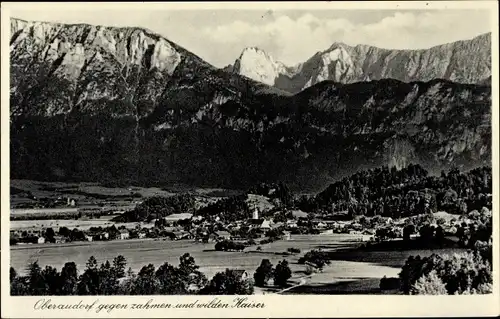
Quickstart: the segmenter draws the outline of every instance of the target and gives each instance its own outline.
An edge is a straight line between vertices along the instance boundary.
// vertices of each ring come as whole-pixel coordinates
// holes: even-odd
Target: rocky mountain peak
[[[235,62],[232,71],[236,73],[269,85],[274,85],[277,78],[283,75],[289,75],[291,69],[281,62],[277,61],[265,51],[257,47],[246,47],[242,52],[239,57]]]
[[[437,79],[407,83],[392,79],[350,83],[370,72],[376,78],[388,75],[409,78],[432,75],[441,69],[440,54],[419,52],[406,62],[408,53],[338,46],[317,54],[292,71],[259,49],[246,49],[235,66],[235,72],[225,72],[212,66],[171,41],[145,29],[32,22],[13,20],[10,50],[11,176],[15,178],[79,181],[124,181],[146,185],[176,183],[213,187],[246,187],[255,183],[281,180],[301,188],[322,186],[327,181],[363,167],[412,162],[439,169],[455,164],[465,167],[479,163],[491,163],[491,86],[456,83]],[[482,44],[465,43],[455,48],[452,55],[460,62],[474,52],[474,70],[488,74]],[[474,74],[468,71],[469,62],[448,66],[456,78]],[[239,74],[245,73],[269,83],[274,79],[274,88]],[[298,94],[285,94],[275,87],[284,87]],[[401,74],[391,66],[403,66]],[[427,72],[414,68],[421,65]],[[312,86],[303,89],[309,80]]]
[[[19,58],[27,57],[31,51],[41,50],[40,58],[47,62],[58,61],[55,72],[65,73],[69,78],[76,79],[84,68],[94,61],[98,63],[110,58],[116,63],[129,66],[133,65],[142,66],[146,64],[149,69],[154,68],[171,75],[182,58],[183,50],[164,38],[157,35],[146,29],[138,28],[121,28],[89,25],[85,24],[65,25],[56,23],[40,22],[29,22],[12,18],[11,23],[12,38],[11,43],[11,50]]]
[[[232,71],[292,93],[296,93],[319,82],[327,80],[343,83],[349,83],[390,78],[406,82],[417,81],[428,81],[438,78],[461,83],[484,83],[491,75],[491,33],[486,33],[469,40],[463,40],[420,50],[389,50],[361,44],[352,47],[341,42],[334,42],[327,50],[316,53],[306,61],[293,68],[272,67],[272,63],[268,62],[267,72],[260,71],[263,67],[256,67],[254,71],[250,62],[243,68],[233,68]],[[260,54],[267,56],[264,52]],[[240,70],[244,69],[244,73]]]

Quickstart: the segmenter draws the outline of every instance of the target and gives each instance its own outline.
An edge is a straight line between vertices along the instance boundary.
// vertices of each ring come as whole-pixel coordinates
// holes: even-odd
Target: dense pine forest
[[[296,206],[301,209],[308,212],[322,212],[327,215],[346,211],[350,217],[357,215],[372,216],[378,215],[395,218],[405,217],[443,210],[453,214],[461,214],[486,207],[491,210],[492,174],[490,167],[480,167],[464,173],[455,168],[447,172],[442,172],[440,176],[430,176],[426,170],[419,165],[410,165],[400,170],[394,168],[384,167],[361,171],[332,184],[315,196],[308,197],[304,196],[297,201]]]

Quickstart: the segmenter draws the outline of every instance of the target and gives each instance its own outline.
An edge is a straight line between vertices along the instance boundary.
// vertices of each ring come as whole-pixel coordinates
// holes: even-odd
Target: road
[[[307,283],[308,279],[309,279],[315,274],[312,274],[307,276],[301,277],[299,283],[290,287],[284,289],[280,291],[276,292],[276,294],[280,294],[282,293],[290,290],[303,285]]]

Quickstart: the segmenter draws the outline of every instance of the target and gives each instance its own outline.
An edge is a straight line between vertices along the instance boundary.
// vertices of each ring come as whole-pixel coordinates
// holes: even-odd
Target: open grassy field
[[[18,220],[10,221],[10,230],[23,230],[32,228],[41,229],[50,227],[57,231],[61,227],[66,227],[70,229],[77,228],[81,230],[86,230],[92,227],[108,227],[114,225],[117,227],[124,226],[127,228],[134,228],[137,224],[141,224],[141,228],[145,227],[150,228],[154,227],[154,223],[115,223],[110,220],[114,215],[110,215],[108,216],[104,216],[98,219],[90,219],[86,220],[82,219],[77,220],[67,219],[33,220]]]
[[[378,287],[381,276],[396,277],[405,261],[411,255],[427,256],[435,252],[450,253],[461,250],[456,248],[438,249],[403,249],[396,247],[376,248],[368,250],[353,249],[361,244],[354,240],[360,235],[336,234],[328,235],[292,235],[291,239],[260,245],[261,250],[257,252],[257,246],[246,248],[244,252],[218,252],[214,250],[214,243],[204,244],[191,241],[154,240],[149,239],[100,242],[84,242],[64,244],[22,245],[12,246],[10,250],[11,265],[20,273],[25,273],[27,263],[38,260],[41,267],[48,265],[61,269],[65,262],[74,261],[81,273],[90,256],[96,257],[99,263],[110,260],[119,255],[123,255],[127,260],[128,265],[136,272],[150,263],[157,267],[166,262],[178,264],[179,257],[185,253],[189,253],[193,256],[203,272],[210,278],[217,272],[229,268],[244,269],[252,276],[262,259],[268,259],[275,265],[283,259],[287,260],[293,273],[290,284],[302,284],[285,292],[290,294],[303,293],[319,294],[354,293],[380,293]],[[33,203],[35,198],[49,198],[70,197],[76,199],[80,207],[100,207],[124,210],[133,207],[144,198],[157,195],[168,196],[175,194],[173,190],[156,188],[128,187],[106,187],[91,183],[70,184],[66,183],[46,183],[23,180],[13,180],[10,187],[15,189],[16,194],[11,195],[11,207],[21,203]],[[98,226],[123,225],[129,228],[135,227],[137,223],[114,223],[109,220],[114,216],[109,215],[96,219],[78,219],[18,220],[10,221],[10,229],[42,228],[51,227],[55,229],[62,227],[85,229]],[[332,260],[331,265],[325,267],[322,272],[304,280],[306,266],[297,264],[299,258],[311,249],[321,249],[327,252]],[[178,192],[191,192],[197,197],[199,203],[206,203],[214,200],[220,196],[227,196],[230,191],[219,189],[190,189],[176,188]],[[257,196],[250,196],[249,203],[262,209],[269,208],[273,204]],[[288,248],[297,248],[301,250],[301,254],[291,255],[284,255]],[[141,227],[150,227],[154,225],[141,223]],[[444,220],[451,217],[441,214]],[[294,212],[303,216],[303,212]],[[387,243],[391,245],[399,243]]]
[[[42,198],[48,198],[69,197],[78,201],[79,205],[87,206],[104,202],[119,204],[130,204],[142,198],[156,196],[172,196],[178,193],[190,193],[196,196],[207,198],[218,198],[241,193],[240,191],[235,191],[223,189],[207,189],[180,187],[165,188],[128,186],[124,187],[106,187],[96,183],[74,183],[52,182],[42,182],[30,180],[10,180],[11,192],[11,208],[20,203],[33,203],[36,201],[31,197]]]
[[[179,193],[189,192],[196,197],[196,207],[200,207],[215,201],[221,196],[239,192],[220,189],[176,188],[177,191],[155,187],[137,187],[133,186],[121,187],[107,187],[94,183],[81,183],[43,182],[28,180],[11,180],[10,212],[12,221],[34,221],[26,223],[13,223],[11,228],[23,228],[38,224],[47,225],[46,221],[41,223],[35,220],[57,220],[77,218],[80,213],[86,214],[90,211],[98,210],[104,213],[117,213],[133,209],[139,203],[148,197],[157,196],[169,197]],[[76,207],[67,207],[65,202],[68,198],[76,201]],[[56,202],[56,208],[41,208],[48,202]],[[101,220],[83,224],[92,224],[92,226],[105,226]],[[67,224],[75,224],[71,222],[63,222]]]
[[[242,252],[215,252],[213,243],[203,244],[189,240],[185,241],[154,240],[150,239],[84,243],[74,243],[54,245],[21,245],[10,248],[11,265],[19,272],[25,273],[27,263],[38,260],[40,266],[51,265],[60,269],[65,262],[74,261],[82,272],[89,256],[95,256],[100,263],[112,259],[121,253],[126,259],[129,266],[136,272],[149,263],[157,267],[166,262],[177,265],[180,256],[189,252],[195,259],[201,270],[210,278],[216,273],[227,268],[244,269],[252,276],[262,259],[268,259],[275,265],[283,259],[287,259],[293,274],[289,284],[295,285],[302,284],[285,292],[289,294],[305,293],[314,294],[343,294],[347,293],[362,294],[382,293],[378,290],[379,281],[383,276],[396,277],[405,261],[410,255],[428,256],[434,252],[451,253],[460,250],[456,249],[430,250],[383,251],[365,251],[353,249],[360,243],[351,241],[350,235],[335,234],[331,235],[292,235],[291,240],[282,240],[260,246],[263,251],[256,251],[256,246],[247,248]],[[314,274],[311,278],[302,279],[305,275],[305,266],[297,263],[298,258],[311,249],[321,249],[330,253],[333,260],[322,272]],[[290,247],[301,249],[301,253],[294,255],[282,255]],[[272,288],[265,293],[273,293]]]
[[[341,248],[349,247],[352,243],[345,241],[346,237],[328,236],[301,235],[288,241],[279,241],[261,246],[263,252],[250,252],[253,248],[247,248],[248,252],[220,252],[214,251],[214,243],[204,244],[191,241],[135,240],[67,244],[63,245],[28,245],[11,247],[11,265],[20,272],[24,272],[26,265],[30,262],[38,260],[41,266],[51,265],[60,269],[66,261],[75,261],[81,271],[85,267],[86,262],[90,256],[96,257],[99,262],[110,260],[120,254],[126,258],[129,266],[135,271],[150,263],[158,267],[165,262],[177,264],[180,256],[185,253],[190,253],[204,272],[210,277],[228,267],[246,269],[251,275],[264,258],[270,259],[273,264],[284,259],[288,260],[296,278],[303,276],[304,266],[296,263],[302,253],[295,256],[284,256],[280,254],[290,247],[300,248],[304,252],[311,249],[317,249],[326,242]]]
[[[396,240],[374,245],[369,248],[361,249],[352,247],[335,249],[327,248],[332,245],[328,243],[322,245],[325,251],[329,251],[329,256],[331,260],[331,265],[325,268],[323,272],[315,275],[305,284],[289,290],[286,294],[343,294],[347,293],[354,294],[385,294],[388,292],[381,292],[379,288],[380,279],[384,276],[388,277],[397,277],[406,260],[411,256],[416,256],[427,257],[434,253],[445,254],[451,254],[464,251],[464,249],[452,247],[454,243],[449,243],[450,247],[444,248],[426,249],[418,247],[418,242],[414,242],[408,246],[401,241]],[[397,293],[396,290],[390,293]]]

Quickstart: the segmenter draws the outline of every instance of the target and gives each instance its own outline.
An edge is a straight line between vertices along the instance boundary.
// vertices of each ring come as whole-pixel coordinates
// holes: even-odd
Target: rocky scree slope
[[[11,24],[10,60],[11,64],[11,178],[24,178],[44,180],[107,181],[151,185],[182,183],[197,186],[237,188],[250,186],[260,182],[285,181],[296,189],[318,189],[335,179],[363,168],[388,164],[401,166],[410,162],[419,163],[436,170],[454,165],[465,167],[489,164],[491,160],[491,131],[490,118],[491,90],[490,86],[459,84],[442,80],[406,83],[394,80],[385,80],[348,84],[325,81],[312,86],[298,94],[292,95],[241,76],[215,68],[181,47],[150,31],[138,28],[114,28],[85,25],[67,25],[13,20]]]

